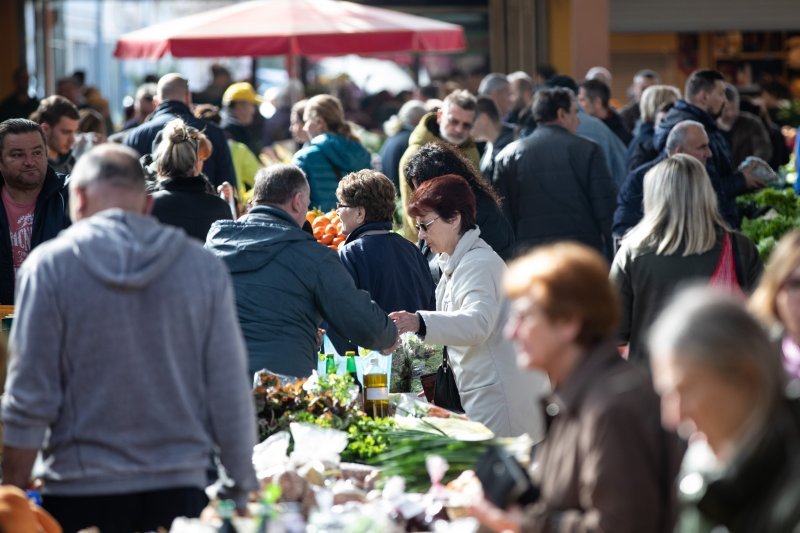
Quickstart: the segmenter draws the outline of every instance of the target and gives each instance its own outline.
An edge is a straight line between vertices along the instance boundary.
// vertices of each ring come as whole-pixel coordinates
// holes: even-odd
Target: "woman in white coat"
[[[465,179],[455,175],[446,175],[427,181],[415,190],[408,208],[409,215],[415,218],[419,237],[424,238],[432,251],[440,254],[438,260],[443,275],[436,289],[436,311],[398,312],[390,313],[400,333],[415,332],[429,344],[442,344],[446,346],[463,408],[470,419],[483,423],[498,436],[516,436],[527,432],[536,442],[543,437],[543,421],[537,404],[540,397],[550,389],[547,380],[542,373],[521,371],[517,368],[514,347],[502,334],[508,317],[509,305],[503,294],[502,279],[506,269],[505,263],[481,238],[475,219],[475,196]]]

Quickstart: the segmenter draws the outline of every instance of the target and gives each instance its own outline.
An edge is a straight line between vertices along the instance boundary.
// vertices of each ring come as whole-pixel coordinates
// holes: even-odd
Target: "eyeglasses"
[[[336,209],[338,210],[344,208],[352,208],[352,206],[340,203],[337,203],[336,205]]]
[[[434,222],[440,218],[438,216],[433,219],[427,222],[415,224],[414,226],[418,233],[423,230],[427,233],[429,229],[429,228],[433,223]]]

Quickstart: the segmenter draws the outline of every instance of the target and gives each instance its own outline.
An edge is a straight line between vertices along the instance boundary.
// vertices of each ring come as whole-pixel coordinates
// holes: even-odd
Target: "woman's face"
[[[564,353],[574,340],[576,333],[576,328],[573,321],[552,321],[537,304],[535,300],[527,295],[516,299],[512,303],[511,314],[505,328],[505,336],[516,344],[517,364],[521,369],[540,370],[552,375]]]
[[[447,221],[434,211],[430,211],[421,216],[416,218],[415,226],[420,240],[425,240],[431,250],[435,253],[441,253],[452,254],[460,238],[459,234],[461,217],[458,213],[451,221]]]
[[[342,233],[348,235],[354,231],[364,223],[365,217],[365,208],[352,206],[340,198],[337,207],[337,211],[342,223]]]
[[[709,445],[718,456],[730,450],[730,445],[735,443],[741,435],[756,402],[752,382],[744,378],[742,374],[724,374],[719,370],[673,353],[653,357],[653,380],[655,388],[661,398],[662,423],[667,429],[677,430],[682,437],[687,438],[697,431],[704,435]]]
[[[302,115],[292,114],[290,122],[290,132],[295,142],[299,144],[304,144],[309,141],[308,135],[304,129],[304,123]]]
[[[797,266],[782,283],[776,295],[775,304],[778,316],[789,334],[797,341],[800,341],[800,265]]]
[[[303,128],[309,137],[311,139],[327,131],[325,123],[320,117],[316,116],[312,118],[312,114],[307,111],[304,114],[304,124]]]

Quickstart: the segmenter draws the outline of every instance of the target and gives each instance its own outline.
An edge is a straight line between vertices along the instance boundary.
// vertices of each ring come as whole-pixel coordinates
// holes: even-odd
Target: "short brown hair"
[[[370,169],[365,169],[345,175],[337,186],[336,197],[340,202],[353,207],[360,207],[365,209],[365,222],[380,222],[391,221],[394,213],[396,192],[394,185],[388,177],[381,173]]]
[[[526,255],[512,262],[504,280],[504,288],[509,298],[531,297],[551,321],[558,321],[578,318],[581,322],[581,327],[574,342],[587,349],[613,334],[619,322],[620,308],[617,292],[608,277],[609,265],[597,251],[582,244],[563,242],[538,247]]]
[[[63,96],[54,95],[41,100],[41,101],[36,111],[31,115],[31,119],[40,124],[56,125],[63,116],[77,121],[80,117],[78,109],[72,102]]]

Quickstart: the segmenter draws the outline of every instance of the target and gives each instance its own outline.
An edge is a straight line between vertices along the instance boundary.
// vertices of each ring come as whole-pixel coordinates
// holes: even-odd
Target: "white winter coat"
[[[441,254],[438,261],[443,274],[436,290],[436,311],[419,311],[427,328],[425,339],[426,343],[446,345],[463,406],[468,417],[485,425],[498,436],[514,436],[527,433],[537,442],[543,438],[544,427],[539,398],[550,390],[547,378],[541,373],[521,370],[517,366],[513,345],[503,337],[503,329],[508,318],[509,304],[502,291],[502,278],[506,270],[505,262],[480,238],[480,229],[467,230],[460,239],[452,255]]]

